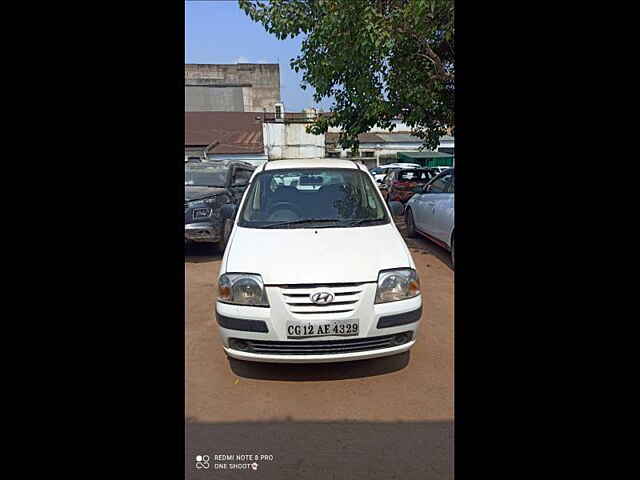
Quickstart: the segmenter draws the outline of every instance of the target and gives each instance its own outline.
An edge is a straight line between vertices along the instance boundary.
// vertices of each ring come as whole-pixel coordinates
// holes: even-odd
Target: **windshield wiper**
[[[347,222],[345,222],[346,226],[353,226],[360,225],[365,223],[374,222],[380,222],[386,220],[383,218],[381,219],[359,219]]]
[[[340,220],[336,219],[304,219],[302,220],[288,221],[275,223],[266,225],[260,228],[273,228],[281,226],[295,225],[297,224],[314,223],[337,222]]]

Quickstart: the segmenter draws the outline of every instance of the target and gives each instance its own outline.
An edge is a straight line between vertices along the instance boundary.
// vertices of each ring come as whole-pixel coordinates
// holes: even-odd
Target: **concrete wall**
[[[306,123],[263,123],[263,137],[265,144],[265,150],[270,160],[281,159],[320,158],[324,157],[325,147],[325,139],[324,135],[314,135],[306,133]]]
[[[242,106],[244,110],[252,112],[275,111],[274,104],[280,102],[280,73],[278,64],[185,64],[185,111],[195,111],[196,104],[188,104],[188,97],[197,95],[186,92],[190,89],[195,89],[203,93],[204,86],[218,87],[209,91],[211,95],[220,94],[222,86],[242,89]],[[223,102],[223,107],[236,108],[238,104],[234,102],[228,104]],[[225,111],[239,111],[237,110],[221,110]],[[212,110],[199,110],[203,111],[214,111]]]
[[[245,111],[244,88],[242,87],[212,86],[208,85],[202,86],[191,86],[185,86],[185,112],[221,111],[240,112]]]

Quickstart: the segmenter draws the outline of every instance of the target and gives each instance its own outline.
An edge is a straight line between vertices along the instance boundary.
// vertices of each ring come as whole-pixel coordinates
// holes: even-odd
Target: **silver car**
[[[425,186],[416,188],[415,193],[407,203],[405,209],[405,218],[407,229],[407,233],[411,238],[421,234],[451,252],[452,265],[455,263],[454,195],[454,168],[449,168],[432,179]]]

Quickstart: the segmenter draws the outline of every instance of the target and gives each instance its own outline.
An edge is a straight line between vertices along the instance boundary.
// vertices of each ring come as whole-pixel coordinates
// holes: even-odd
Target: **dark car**
[[[411,169],[405,169],[393,170],[385,177],[381,186],[381,190],[388,203],[394,201],[405,203],[414,195],[414,191],[416,187],[424,185],[438,173],[432,168],[421,168],[419,169],[413,168]]]
[[[235,209],[240,201],[244,192],[255,169],[254,165],[246,162],[230,160],[215,161],[185,164],[185,241],[215,243],[222,253],[231,230],[233,219],[223,214],[223,206],[230,205]],[[230,207],[225,207],[228,212]]]

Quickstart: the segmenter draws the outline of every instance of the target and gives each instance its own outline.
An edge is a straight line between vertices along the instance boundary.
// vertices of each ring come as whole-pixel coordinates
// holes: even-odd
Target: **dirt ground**
[[[213,313],[220,256],[214,246],[196,245],[185,250],[186,296],[185,348],[186,354],[186,478],[337,479],[453,479],[453,371],[454,367],[453,302],[454,277],[448,252],[424,238],[410,239],[405,237],[420,275],[423,297],[422,323],[415,346],[406,354],[379,359],[334,364],[281,365],[240,362],[227,358],[221,346]],[[196,455],[210,455],[209,468],[195,469]],[[258,455],[256,471],[251,466],[251,456],[237,461],[235,455]],[[404,223],[396,218],[397,223],[404,236]],[[230,460],[214,455],[234,455]]]

